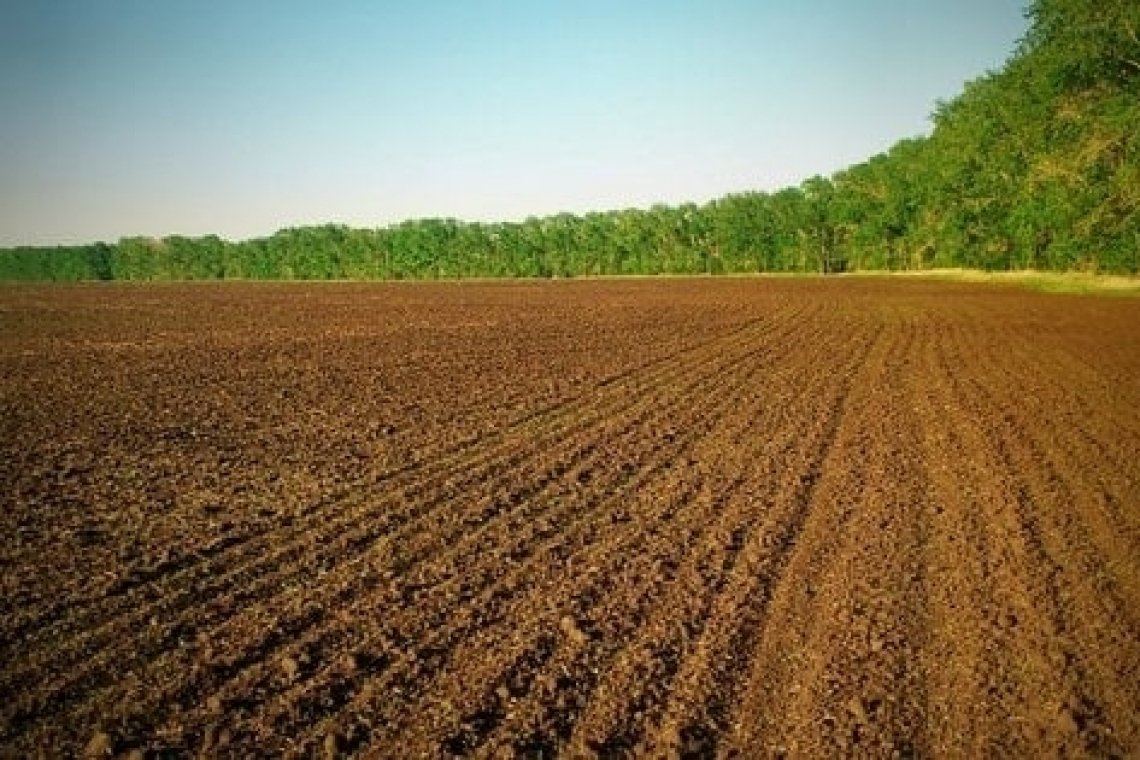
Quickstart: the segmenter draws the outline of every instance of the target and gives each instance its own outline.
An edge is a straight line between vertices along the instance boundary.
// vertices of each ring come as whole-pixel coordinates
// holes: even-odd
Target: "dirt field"
[[[1140,300],[1049,296],[993,287],[916,281],[775,279],[365,285],[232,284],[0,288],[0,757],[126,755],[450,757],[1140,756]]]

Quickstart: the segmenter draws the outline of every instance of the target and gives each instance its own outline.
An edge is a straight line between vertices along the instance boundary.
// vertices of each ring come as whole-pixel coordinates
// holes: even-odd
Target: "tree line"
[[[272,279],[367,279],[811,272],[969,267],[990,270],[1032,269],[1140,273],[1140,4],[1132,0],[1037,0],[1028,8],[1029,32],[1002,68],[967,83],[957,98],[936,104],[931,135],[903,140],[884,153],[826,177],[816,176],[780,191],[736,193],[707,203],[528,218],[520,222],[475,223],[451,219],[417,219],[373,230],[332,224],[284,229],[268,237],[235,242],[212,236],[129,237],[112,243],[51,247],[19,247],[0,250],[0,278],[39,280]]]

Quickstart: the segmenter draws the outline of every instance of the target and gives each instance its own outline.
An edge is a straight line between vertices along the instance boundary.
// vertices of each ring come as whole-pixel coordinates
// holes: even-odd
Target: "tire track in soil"
[[[555,422],[561,422],[569,418],[580,429],[588,431],[593,438],[595,432],[585,426],[594,422],[614,410],[614,401],[620,402],[626,398],[632,398],[633,402],[627,408],[646,408],[652,405],[643,399],[638,392],[643,388],[650,389],[660,385],[666,385],[682,375],[691,371],[693,363],[685,364],[683,356],[680,360],[675,358],[661,364],[662,368],[631,388],[628,382],[619,385],[611,383],[612,392],[603,391],[601,400],[594,416],[582,414],[578,409],[562,410],[553,418]],[[289,554],[278,553],[274,558],[280,560],[276,565],[268,565],[262,564],[254,568],[257,572],[255,583],[243,588],[243,598],[252,600],[263,594],[266,590],[281,584],[281,579],[272,577],[270,572],[274,567],[294,558],[294,553],[313,546],[315,542],[300,539]],[[747,347],[750,342],[746,339],[757,330],[754,326],[752,330],[741,330],[692,350],[688,354],[698,359],[696,366],[721,358],[716,355],[727,349],[739,351],[741,346]],[[270,629],[264,636],[264,641],[261,645],[252,647],[251,652],[260,653],[298,633],[313,621],[307,621],[300,630],[293,625],[286,624],[277,630]],[[104,667],[107,672],[120,664],[118,658],[107,649],[107,654],[102,661],[96,660],[96,665]],[[368,515],[351,514],[333,525],[334,529],[343,524],[366,520]],[[60,685],[55,693],[62,693],[64,689],[79,691],[74,686],[78,678],[83,676],[72,673],[72,681]],[[494,460],[493,455],[484,455],[482,451],[477,451],[474,456],[490,460],[495,465],[505,468],[503,462]],[[240,581],[240,576],[235,579],[224,575],[216,585],[224,589],[223,581],[233,584],[235,580]],[[45,699],[40,695],[41,705],[45,700],[50,706],[61,708],[66,705],[52,702],[51,694]],[[518,447],[510,443],[502,448],[512,456]],[[407,534],[414,535],[424,520],[413,524]],[[193,603],[203,594],[199,592],[185,599],[187,603]],[[261,601],[261,606],[273,606],[274,596]],[[565,428],[554,429],[551,439],[565,433]],[[466,464],[460,462],[452,471],[467,468]],[[478,480],[481,471],[476,470],[470,479]],[[178,655],[175,651],[175,665],[185,667],[186,663],[177,662]],[[716,374],[720,370],[713,364],[709,372]],[[531,448],[536,452],[541,451],[541,446],[536,445]],[[343,539],[333,546],[338,548],[345,543]],[[446,504],[446,499],[434,503],[442,506]],[[302,619],[312,615],[309,613],[302,613]],[[768,327],[761,324],[761,333]],[[509,458],[505,464],[509,465],[514,463]],[[233,665],[225,667],[226,670],[233,670]],[[664,414],[668,408],[657,411]],[[520,439],[527,433],[519,433]],[[678,398],[684,397],[683,392]],[[794,323],[794,319],[787,322]]]

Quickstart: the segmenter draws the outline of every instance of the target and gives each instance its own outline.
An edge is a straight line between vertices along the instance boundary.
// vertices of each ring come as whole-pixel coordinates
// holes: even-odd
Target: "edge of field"
[[[1008,272],[991,272],[975,269],[937,268],[932,269],[897,271],[893,272],[873,271],[854,272],[840,276],[873,277],[905,277],[944,281],[1015,286],[1046,293],[1076,294],[1083,295],[1140,296],[1140,276],[1094,274],[1085,272],[1051,272],[1035,270],[1024,270]]]
[[[292,283],[305,285],[358,283],[415,285],[420,284],[507,283],[566,282],[622,280],[630,281],[692,279],[698,280],[721,279],[770,279],[897,278],[1017,287],[1044,293],[1060,294],[1140,297],[1140,275],[1112,275],[1083,272],[1052,272],[1037,270],[1002,271],[998,272],[961,268],[933,268],[910,270],[861,270],[829,274],[814,272],[747,272],[714,274],[669,274],[578,275],[566,277],[476,277],[408,279],[330,279],[326,280],[237,278],[194,280],[120,280],[108,282],[90,280],[61,282],[47,281],[14,281],[0,280],[0,289],[31,286],[98,287],[108,285],[135,287],[174,285],[260,284],[269,286]]]

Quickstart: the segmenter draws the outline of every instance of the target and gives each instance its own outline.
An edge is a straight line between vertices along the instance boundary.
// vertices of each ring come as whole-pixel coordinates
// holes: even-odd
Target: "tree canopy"
[[[53,280],[272,278],[376,278],[539,277],[592,275],[891,270],[960,266],[997,270],[1034,269],[1140,273],[1140,4],[1132,0],[1036,0],[1027,11],[1031,28],[1003,68],[966,83],[959,96],[935,106],[931,136],[903,139],[886,152],[826,177],[813,177],[780,191],[733,194],[707,203],[530,218],[520,222],[473,223],[450,219],[419,219],[370,230],[330,224],[281,230],[270,237],[230,243],[217,237],[124,238],[114,244],[0,249],[0,279]]]

